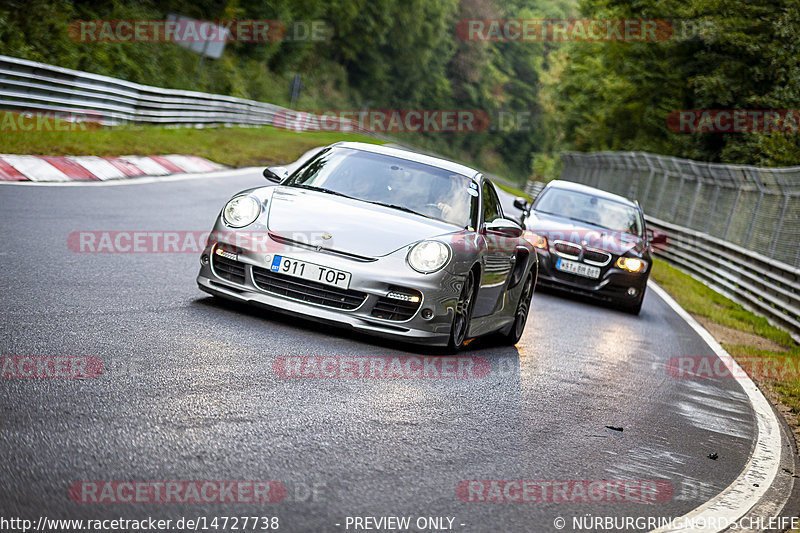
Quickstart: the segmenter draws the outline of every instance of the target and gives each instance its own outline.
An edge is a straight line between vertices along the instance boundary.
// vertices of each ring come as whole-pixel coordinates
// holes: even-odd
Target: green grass
[[[718,324],[740,330],[756,334],[776,342],[789,348],[796,345],[788,332],[773,326],[764,318],[746,310],[740,305],[719,294],[705,285],[690,276],[660,260],[655,260],[652,277],[689,312],[703,316]]]
[[[794,413],[800,413],[800,374],[797,370],[800,362],[800,347],[791,337],[788,332],[770,325],[766,319],[746,310],[740,305],[719,294],[688,275],[660,260],[655,260],[651,276],[664,289],[685,309],[691,313],[704,317],[714,323],[757,335],[773,341],[788,350],[779,352],[755,348],[751,346],[726,344],[722,345],[736,360],[753,362],[753,358],[765,358],[764,364],[773,368],[783,369],[781,373],[768,372],[766,377],[756,379],[760,385],[774,391],[783,403],[790,407]]]
[[[309,149],[339,141],[356,141],[380,144],[383,142],[366,136],[353,134],[320,132],[296,132],[269,127],[171,128],[152,126],[106,128],[82,131],[0,131],[0,153],[40,155],[93,155],[104,156],[180,154],[202,156],[218,163],[236,167],[265,165],[291,162]]]

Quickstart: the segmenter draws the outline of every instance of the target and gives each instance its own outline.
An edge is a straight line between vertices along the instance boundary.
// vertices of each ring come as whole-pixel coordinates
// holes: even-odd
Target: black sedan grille
[[[213,252],[212,257],[213,268],[216,274],[221,278],[240,284],[245,284],[245,265],[238,261],[225,257]]]
[[[368,296],[364,293],[351,290],[347,290],[316,282],[274,273],[266,269],[253,266],[253,277],[256,287],[266,292],[306,302],[343,310],[352,310],[358,308]]]
[[[609,263],[612,256],[607,252],[599,250],[588,249],[584,249],[584,261],[590,264],[599,266],[603,266]]]
[[[555,241],[553,245],[557,253],[572,259],[577,259],[580,255],[582,248],[581,246],[576,244],[563,241]]]
[[[414,316],[421,304],[422,296],[418,291],[410,289],[402,289],[395,287],[390,287],[390,294],[394,294],[396,297],[383,296],[379,298],[372,310],[371,315],[378,318],[395,321],[404,321],[409,319]],[[410,301],[410,297],[417,297],[417,302]]]

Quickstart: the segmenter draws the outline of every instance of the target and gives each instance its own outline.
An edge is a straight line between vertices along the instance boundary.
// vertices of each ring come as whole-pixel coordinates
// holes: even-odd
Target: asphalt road
[[[197,253],[75,253],[66,244],[71,232],[90,230],[208,230],[225,200],[237,190],[267,183],[256,172],[243,176],[99,187],[0,186],[2,291],[0,351],[4,356],[95,356],[106,368],[96,379],[0,379],[0,517],[99,518],[278,516],[282,531],[346,531],[347,516],[451,517],[453,531],[555,531],[555,517],[571,518],[584,515],[673,517],[686,513],[726,487],[743,469],[755,441],[754,413],[736,380],[674,379],[664,368],[670,356],[713,355],[700,338],[651,290],[638,318],[588,302],[537,291],[525,334],[516,349],[475,342],[464,355],[488,359],[492,371],[477,379],[284,379],[272,370],[277,357],[299,355],[369,356],[432,355],[417,349],[213,299],[196,289]],[[270,504],[142,503],[75,503],[67,494],[71,483],[89,481],[276,480],[288,489],[284,501]],[[673,489],[664,502],[551,502],[499,503],[461,501],[456,490],[462,480],[663,480]]]

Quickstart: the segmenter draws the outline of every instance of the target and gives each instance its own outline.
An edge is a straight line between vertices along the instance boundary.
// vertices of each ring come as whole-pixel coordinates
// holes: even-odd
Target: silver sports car
[[[223,207],[200,260],[202,265],[197,280],[200,289],[216,296],[262,305],[278,311],[347,326],[371,334],[459,350],[471,338],[495,332],[511,345],[518,341],[525,327],[538,270],[537,256],[519,224],[505,218],[494,185],[475,170],[456,163],[399,149],[349,142],[328,146],[291,173],[281,166],[264,170],[264,177],[279,184],[239,192]]]

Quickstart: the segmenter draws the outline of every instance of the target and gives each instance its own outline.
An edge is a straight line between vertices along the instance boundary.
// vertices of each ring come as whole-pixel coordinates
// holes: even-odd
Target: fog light
[[[202,265],[207,265],[209,262],[209,256],[205,254],[203,254],[200,260]]]
[[[627,289],[627,294],[632,297],[637,295],[638,292],[636,288],[635,288],[632,287]]]
[[[411,295],[393,291],[387,294],[387,298],[405,301],[413,303],[417,303],[420,301],[420,297],[416,295]]]
[[[423,319],[428,320],[432,318],[433,316],[433,312],[430,308],[426,308],[421,311],[421,315]]]
[[[213,252],[220,256],[234,261],[238,260],[238,254],[225,250],[217,246]]]

